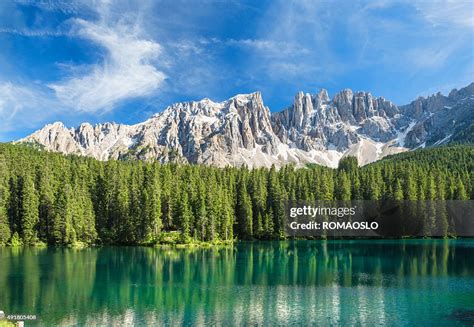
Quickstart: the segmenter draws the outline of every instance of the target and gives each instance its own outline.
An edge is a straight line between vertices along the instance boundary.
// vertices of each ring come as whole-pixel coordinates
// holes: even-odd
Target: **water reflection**
[[[472,295],[474,272],[474,242],[463,240],[408,240],[404,241],[309,241],[254,243],[240,243],[232,248],[183,250],[168,250],[136,247],[122,248],[112,247],[80,250],[62,249],[20,249],[0,248],[0,309],[7,313],[36,314],[40,325],[84,325],[162,324],[222,324],[226,325],[314,323],[323,324],[405,324],[409,322],[428,323],[436,317],[455,324],[450,313],[474,308]]]

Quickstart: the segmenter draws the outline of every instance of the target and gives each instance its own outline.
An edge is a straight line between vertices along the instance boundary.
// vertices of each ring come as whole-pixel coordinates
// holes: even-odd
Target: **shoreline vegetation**
[[[12,245],[7,243],[0,245],[0,248],[17,248],[21,249],[26,248],[44,249],[52,247],[66,248],[76,250],[80,250],[113,246],[114,247],[137,247],[154,248],[166,250],[169,249],[178,250],[182,249],[184,250],[201,249],[232,248],[240,242],[251,242],[255,243],[266,242],[286,242],[309,241],[323,242],[356,241],[417,241],[424,240],[428,241],[439,240],[474,240],[474,236],[470,237],[463,236],[463,237],[452,236],[436,237],[414,237],[408,236],[406,237],[363,237],[317,238],[288,238],[277,240],[278,239],[258,240],[218,240],[210,242],[192,240],[187,243],[177,242],[169,242],[146,244],[88,244],[79,241],[74,244],[62,245],[52,245],[42,242],[27,245],[23,244]]]
[[[237,239],[231,240],[224,240],[202,241],[189,238],[185,240],[180,232],[174,231],[170,232],[161,232],[158,236],[156,242],[133,244],[133,246],[139,246],[148,247],[185,249],[190,248],[199,248],[220,247],[233,246]],[[0,246],[11,247],[17,248],[18,247],[22,247],[45,248],[51,246],[58,246],[53,244],[53,245],[40,241],[34,243],[26,244],[23,243],[20,238],[15,236],[10,242],[2,244]],[[106,246],[130,246],[130,244],[90,244],[80,241],[75,241],[77,242],[65,245],[61,245],[61,246],[73,249],[81,249]]]
[[[459,145],[419,150],[390,156],[361,168],[354,157],[344,158],[337,169],[313,165],[301,169],[288,165],[278,170],[273,167],[254,169],[229,167],[223,168],[195,165],[149,163],[140,161],[99,161],[85,157],[40,151],[30,146],[9,144],[0,144],[0,245],[21,246],[62,246],[78,248],[106,245],[137,245],[167,247],[205,247],[229,245],[238,240],[286,240],[285,229],[286,214],[284,206],[285,201],[382,200],[466,200],[474,198],[473,185],[474,147],[470,145]],[[446,229],[445,237],[456,237]]]

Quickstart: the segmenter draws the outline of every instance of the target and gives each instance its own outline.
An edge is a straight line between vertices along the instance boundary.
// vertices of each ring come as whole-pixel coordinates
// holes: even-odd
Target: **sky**
[[[344,88],[368,91],[377,96],[383,96],[397,104],[406,104],[418,97],[462,87],[474,81],[474,1],[396,0],[364,1],[310,1],[272,0],[268,1],[154,0],[119,1],[105,0],[64,1],[46,0],[2,0],[0,4],[0,142],[15,140],[25,136],[51,122],[61,121],[71,128],[86,120],[92,123],[111,121],[129,124],[137,123],[177,102],[209,98],[215,101],[222,101],[237,94],[261,91],[265,103],[273,113],[290,106],[297,91],[316,94],[323,87],[332,96]]]

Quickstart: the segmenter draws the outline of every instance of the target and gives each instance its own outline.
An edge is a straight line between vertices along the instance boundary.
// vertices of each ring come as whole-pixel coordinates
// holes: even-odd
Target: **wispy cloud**
[[[57,30],[48,30],[44,29],[40,30],[36,29],[29,29],[25,28],[21,29],[7,28],[0,28],[0,33],[12,34],[19,35],[27,37],[33,37],[54,36],[64,36],[69,34],[65,31]]]
[[[81,19],[75,19],[71,21],[73,28],[71,32],[72,35],[92,41],[106,50],[105,56],[102,62],[90,66],[85,73],[71,76],[60,82],[53,83],[49,85],[55,92],[59,99],[68,106],[84,112],[102,112],[111,110],[119,102],[131,98],[149,95],[158,90],[166,78],[165,74],[157,69],[152,63],[160,57],[161,47],[156,41],[144,39],[141,35],[141,29],[139,25],[121,21],[112,24],[107,21],[92,22]]]
[[[451,26],[456,25],[463,27],[470,28],[474,27],[474,2],[469,0],[433,0],[429,1],[425,0],[418,0],[413,2],[414,5],[423,16],[435,26],[442,25],[447,25]]]
[[[85,1],[79,0],[73,1],[51,0],[43,1],[45,0],[36,1],[38,0],[15,0],[15,2],[21,5],[27,6],[31,5],[39,8],[43,10],[52,11],[59,11],[66,14],[75,14],[87,8],[90,4]]]
[[[262,91],[272,110],[278,110],[288,104],[297,90],[313,92],[322,86],[334,92],[346,87],[369,90],[376,94],[384,95],[399,103],[408,101],[419,92],[433,84],[450,85],[472,80],[474,43],[474,3],[470,1],[405,0],[353,1],[299,0],[256,2],[250,7],[242,2],[203,1],[199,3],[186,1],[140,1],[78,0],[71,2],[60,0],[36,1],[32,0],[0,1],[0,48],[0,68],[2,75],[0,82],[0,111],[3,131],[29,125],[31,121],[41,122],[50,118],[79,122],[79,117],[97,121],[107,119],[129,122],[146,111],[156,111],[173,102],[206,97],[219,100],[243,92]],[[128,114],[132,107],[135,114]]]
[[[31,128],[53,116],[61,108],[59,104],[53,100],[47,90],[35,85],[27,86],[4,81],[0,81],[0,139],[2,139],[4,134],[16,130],[20,130],[23,128]]]
[[[380,66],[380,71],[413,74],[423,71],[435,72],[446,67],[463,49],[473,51],[474,2],[470,1],[384,0],[367,3],[363,1],[342,2],[334,1],[289,1],[281,2],[268,12],[258,34],[264,42],[242,42],[263,52],[272,50],[272,45],[278,45],[285,55],[272,57],[266,56],[265,64],[269,75],[281,79],[288,75],[288,71],[298,71],[293,77],[295,85],[302,80],[317,79],[319,83],[330,83],[335,80],[340,80],[361,70],[373,70]]]
[[[459,47],[458,42],[454,42],[448,45],[444,44],[414,48],[408,49],[405,53],[405,62],[411,62],[412,66],[417,69],[412,73],[416,73],[420,70],[433,69],[438,68],[446,64],[452,55]]]
[[[281,41],[269,39],[230,39],[222,41],[225,45],[230,46],[236,46],[241,47],[245,49],[256,51],[261,55],[269,57],[284,57],[298,55],[309,54],[311,51],[306,47],[304,45],[293,42]]]

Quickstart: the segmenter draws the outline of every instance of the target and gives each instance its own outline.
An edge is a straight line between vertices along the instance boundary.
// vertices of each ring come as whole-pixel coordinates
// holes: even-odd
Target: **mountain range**
[[[157,160],[162,163],[171,162],[204,164],[222,167],[227,165],[257,167],[281,166],[290,162],[300,167],[311,162],[335,168],[341,158],[350,155],[356,156],[362,166],[388,155],[430,146],[436,146],[450,142],[473,142],[474,126],[474,82],[460,90],[454,89],[446,96],[439,93],[426,97],[420,97],[406,105],[398,106],[383,97],[376,97],[367,92],[354,92],[347,88],[330,98],[327,91],[323,89],[314,94],[300,92],[296,94],[293,104],[284,110],[272,114],[269,108],[265,106],[260,92],[237,95],[223,102],[214,102],[209,99],[173,104],[145,121],[134,125],[107,123],[92,125],[86,122],[75,128],[68,128],[61,122],[52,123],[16,142],[34,144],[46,150],[94,157],[99,160],[120,159]]]

